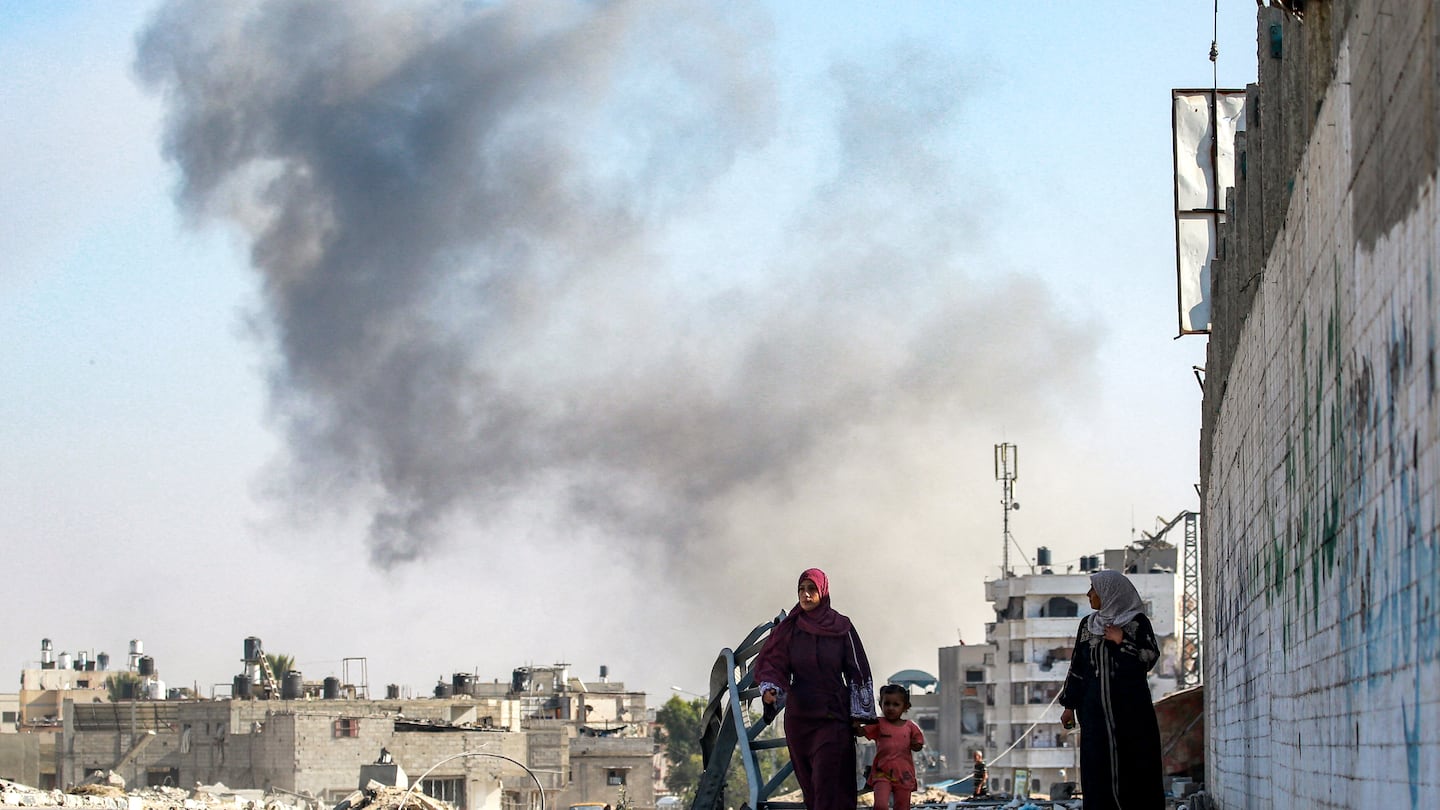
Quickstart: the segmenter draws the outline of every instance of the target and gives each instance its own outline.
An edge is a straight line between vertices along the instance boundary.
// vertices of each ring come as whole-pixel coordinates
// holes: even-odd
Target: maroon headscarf
[[[798,601],[782,624],[791,623],[812,634],[823,636],[842,636],[848,634],[852,626],[849,619],[832,608],[830,599],[828,578],[824,572],[817,568],[811,568],[804,571],[797,582],[797,587],[807,579],[814,582],[819,592],[820,598],[819,605],[810,611],[806,612]],[[774,629],[779,632],[780,627]]]

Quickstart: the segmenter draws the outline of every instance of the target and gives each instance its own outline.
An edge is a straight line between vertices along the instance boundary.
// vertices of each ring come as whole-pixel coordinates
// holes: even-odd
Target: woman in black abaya
[[[1061,719],[1066,728],[1073,727],[1078,712],[1081,729],[1081,779],[1086,810],[1162,810],[1165,806],[1158,725],[1146,677],[1159,659],[1159,649],[1140,596],[1128,578],[1118,571],[1105,570],[1093,573],[1088,594],[1094,612],[1081,620],[1066,682],[1058,701],[1065,707]]]

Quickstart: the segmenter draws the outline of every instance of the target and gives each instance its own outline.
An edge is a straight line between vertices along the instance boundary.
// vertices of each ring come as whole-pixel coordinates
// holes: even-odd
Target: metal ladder
[[[701,718],[702,728],[701,744],[703,769],[690,810],[726,810],[724,792],[727,773],[734,755],[739,754],[748,785],[748,795],[741,810],[798,810],[805,807],[803,802],[777,802],[769,799],[794,769],[788,760],[767,779],[761,772],[758,752],[786,747],[784,738],[757,739],[772,722],[761,717],[748,726],[744,706],[761,695],[754,678],[755,659],[771,629],[787,616],[783,610],[772,620],[757,626],[733,649],[727,647],[721,651],[712,669],[710,679],[710,701]]]

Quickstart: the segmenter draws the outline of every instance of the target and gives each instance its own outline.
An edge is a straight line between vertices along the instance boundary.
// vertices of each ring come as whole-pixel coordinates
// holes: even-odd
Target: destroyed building
[[[385,755],[427,795],[466,810],[539,810],[541,788],[547,808],[587,802],[618,805],[622,797],[636,810],[654,808],[653,753],[644,695],[603,677],[596,683],[571,677],[568,665],[516,668],[508,681],[483,682],[464,672],[436,686],[433,697],[401,698],[399,686],[387,686],[385,699],[368,698],[368,684],[344,684],[332,677],[312,684],[293,671],[277,677],[263,666],[236,681],[235,696],[199,700],[184,690],[139,689],[137,698],[115,700],[61,688],[45,698],[61,708],[45,738],[54,742],[43,751],[12,746],[16,768],[41,759],[39,786],[65,788],[81,783],[97,771],[115,773],[131,788],[215,784],[289,794],[331,807],[362,786],[361,769]],[[18,780],[31,774],[0,774]],[[43,736],[19,734],[35,743]]]

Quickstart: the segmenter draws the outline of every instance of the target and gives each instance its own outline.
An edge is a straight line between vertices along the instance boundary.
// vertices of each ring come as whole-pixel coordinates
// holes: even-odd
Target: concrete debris
[[[948,804],[961,801],[968,797],[968,794],[962,795],[951,794],[938,788],[927,788],[912,793],[912,804]],[[866,790],[857,797],[857,804],[862,807],[873,806],[874,800],[873,792]],[[797,790],[796,795],[800,795]]]
[[[363,791],[356,791],[336,805],[335,810],[455,810],[451,804],[427,796],[417,790],[382,785],[372,780]]]
[[[232,790],[223,785],[199,786],[193,791],[172,787],[150,787],[127,790],[103,780],[96,781],[88,780],[68,791],[40,789],[0,779],[0,807],[66,808],[70,810],[321,810],[325,806],[317,801],[307,801],[305,797],[255,790]],[[436,810],[422,805],[411,805],[424,810]]]

